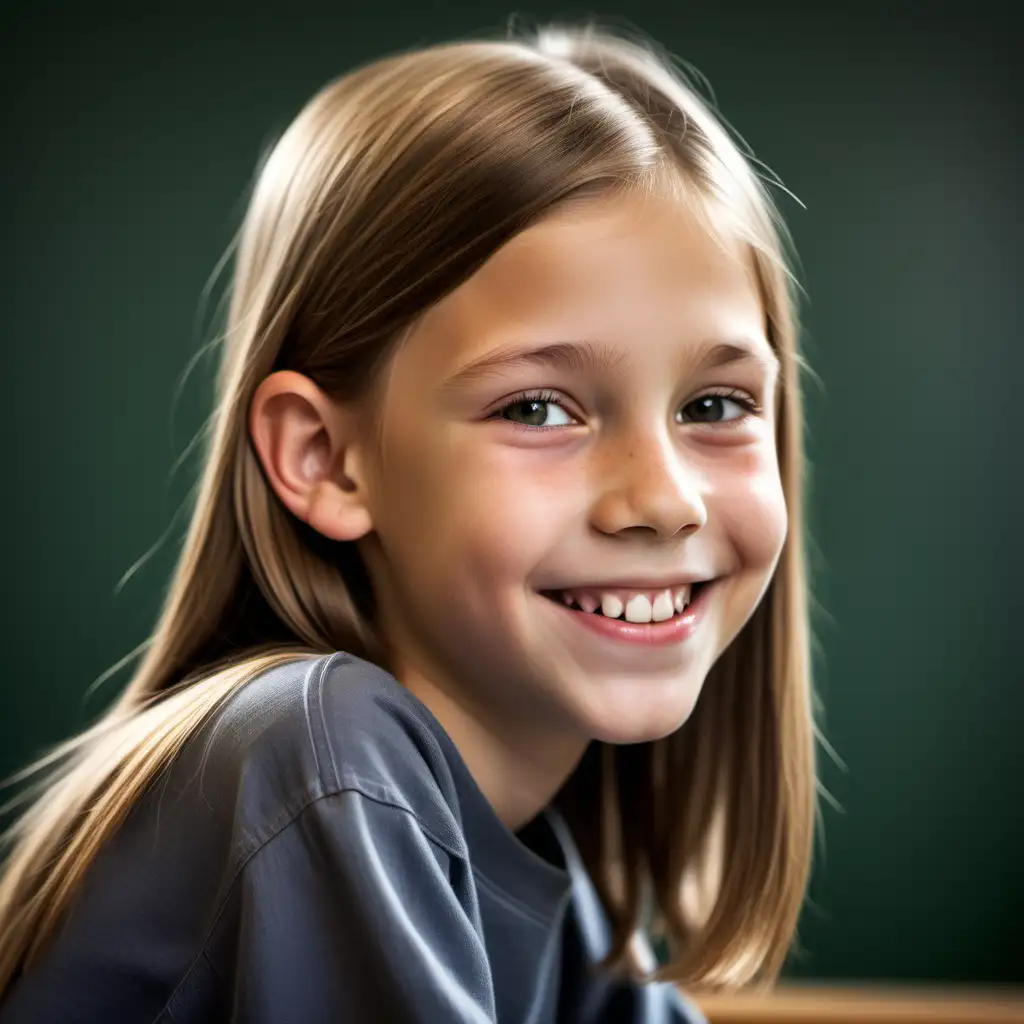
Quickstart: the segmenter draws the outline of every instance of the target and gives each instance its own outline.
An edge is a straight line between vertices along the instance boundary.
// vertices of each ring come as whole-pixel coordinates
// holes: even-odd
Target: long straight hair
[[[649,45],[585,28],[545,30],[530,38],[448,44],[408,52],[363,66],[327,86],[299,113],[261,166],[238,239],[231,299],[201,480],[190,525],[158,623],[123,694],[99,722],[31,767],[46,773],[36,799],[14,825],[0,891],[0,992],[37,957],[78,890],[91,861],[141,796],[222,701],[271,665],[340,648],[387,668],[386,645],[376,631],[367,573],[353,545],[326,543],[283,509],[265,480],[248,435],[247,414],[257,384],[276,369],[295,369],[340,401],[366,394],[416,318],[469,277],[515,234],[566,203],[603,194],[669,188],[718,231],[740,239],[755,270],[769,338],[782,364],[777,443],[791,530],[765,599],[717,664],[690,721],[676,734],[659,742],[619,748],[594,746],[560,797],[615,928],[609,968],[635,968],[635,936],[655,919],[670,954],[660,976],[700,987],[732,987],[775,978],[791,944],[809,870],[816,804],[802,518],[802,434],[794,286],[784,228],[753,161],[673,63]]]

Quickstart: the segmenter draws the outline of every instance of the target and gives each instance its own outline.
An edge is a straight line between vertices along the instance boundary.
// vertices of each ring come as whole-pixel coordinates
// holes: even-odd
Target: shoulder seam
[[[392,801],[370,795],[357,788],[345,787],[326,792],[322,791],[313,796],[297,809],[294,814],[256,847],[240,860],[217,908],[196,955],[185,971],[151,1024],[158,1024],[163,1014],[170,1014],[173,1020],[172,1005],[200,962],[207,957],[207,947],[247,866],[271,843],[297,822],[300,817],[314,805],[326,799],[350,793],[383,807],[387,807],[411,817],[421,833],[434,845],[453,858],[468,862],[468,858],[464,853],[454,850],[450,844],[438,838],[420,819],[411,808]]]
[[[323,681],[329,668],[337,661],[347,662],[350,658],[343,652],[337,652],[320,658],[309,667],[303,680],[303,703],[308,735],[318,778],[322,784],[326,781],[324,777],[324,766],[321,761],[321,740],[329,756],[332,776],[325,788],[332,791],[337,791],[340,785],[340,781],[332,747],[327,739],[323,713],[322,696]],[[314,714],[316,719],[316,728],[314,724]],[[315,713],[312,706],[315,702]]]

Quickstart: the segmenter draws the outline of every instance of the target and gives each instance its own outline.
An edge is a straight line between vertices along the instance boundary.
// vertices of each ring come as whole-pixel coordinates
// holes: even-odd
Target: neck
[[[493,723],[477,709],[469,707],[415,671],[408,670],[397,676],[403,684],[426,705],[451,738],[478,786],[502,822],[512,831],[517,831],[548,806],[579,762],[586,748],[586,742],[582,737],[546,735],[536,728],[510,728],[508,720]]]

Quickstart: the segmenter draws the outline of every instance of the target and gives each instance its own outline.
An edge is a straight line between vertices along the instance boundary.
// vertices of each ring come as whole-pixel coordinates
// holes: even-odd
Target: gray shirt
[[[0,1024],[79,1022],[138,1024],[380,1022],[543,1024],[550,1022],[693,1024],[704,1019],[670,987],[612,981],[592,969],[608,949],[608,924],[565,823],[550,811],[517,836],[504,827],[477,786],[450,739],[431,713],[389,674],[347,654],[295,662],[266,672],[228,701],[149,790],[88,870],[83,887],[42,956],[17,980],[0,1007]]]

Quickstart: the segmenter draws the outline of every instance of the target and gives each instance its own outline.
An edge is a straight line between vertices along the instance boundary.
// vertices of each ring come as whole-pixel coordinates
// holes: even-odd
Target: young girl
[[[723,988],[773,978],[787,953],[805,888],[814,815],[804,567],[801,552],[801,422],[790,284],[771,201],[744,156],[696,95],[647,49],[592,31],[547,32],[532,40],[438,46],[367,65],[326,87],[298,116],[262,167],[240,237],[214,424],[194,517],[160,621],[128,690],[99,723],[48,758],[54,774],[16,827],[0,890],[0,1022],[696,1021],[674,984]],[[659,972],[645,938],[657,930],[669,955]]]

